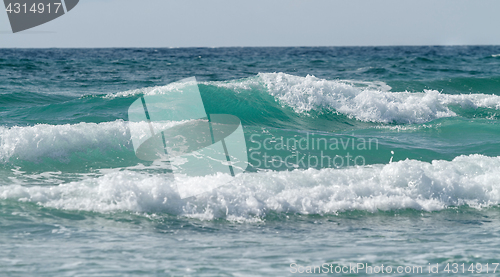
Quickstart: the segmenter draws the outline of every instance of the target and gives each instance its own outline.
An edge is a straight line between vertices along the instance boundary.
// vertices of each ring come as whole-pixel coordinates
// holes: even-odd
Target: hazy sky
[[[495,0],[317,0],[147,0],[80,0],[78,6],[64,16],[45,24],[17,34],[12,34],[6,11],[0,11],[0,47],[181,47],[204,46],[208,47],[231,46],[333,46],[356,45],[427,45],[500,44],[500,1]]]

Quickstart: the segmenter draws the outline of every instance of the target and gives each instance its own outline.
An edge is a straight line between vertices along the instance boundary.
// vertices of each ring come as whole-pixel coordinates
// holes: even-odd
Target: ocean
[[[379,275],[408,276],[499,275],[500,257],[500,46],[404,46],[396,47],[191,48],[125,49],[0,49],[0,276],[240,276]],[[166,94],[174,88],[170,83],[195,76],[207,114],[228,114],[240,118],[249,158],[247,170],[234,176],[216,174],[199,177],[185,177],[184,182],[201,182],[216,188],[189,198],[179,197],[177,179],[171,179],[172,173],[136,157],[130,130],[128,108],[141,97]]]

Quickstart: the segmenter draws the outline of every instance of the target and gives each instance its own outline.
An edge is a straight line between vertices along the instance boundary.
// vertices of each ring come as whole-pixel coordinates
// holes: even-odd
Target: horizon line
[[[496,46],[500,46],[500,44],[462,44],[448,45],[444,44],[414,45],[409,44],[407,45],[347,45],[325,46],[178,46],[180,47],[164,46],[157,47],[151,46],[146,46],[142,47],[138,46],[115,46],[93,47],[89,47],[85,46],[81,47],[1,47],[0,45],[0,49],[202,49],[233,48],[345,48],[350,47],[348,48],[360,47],[358,48],[369,47],[479,47]]]

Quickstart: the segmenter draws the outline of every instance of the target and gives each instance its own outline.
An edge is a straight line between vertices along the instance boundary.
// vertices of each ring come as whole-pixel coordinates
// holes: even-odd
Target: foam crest
[[[31,161],[39,161],[40,158],[45,157],[60,160],[68,159],[71,154],[80,151],[85,152],[91,149],[99,149],[105,151],[115,149],[119,150],[123,147],[130,147],[130,135],[128,129],[128,123],[122,120],[116,120],[118,121],[101,123],[86,123],[58,125],[53,125],[41,124],[33,126],[17,126],[9,128],[0,127],[0,162],[7,162],[13,158]]]
[[[123,97],[127,97],[143,95],[157,95],[164,94],[171,91],[180,89],[187,85],[185,84],[187,83],[173,83],[163,86],[148,87],[120,92],[114,93],[110,93],[104,96],[104,98],[112,99],[114,98]]]
[[[141,134],[145,137],[149,136],[150,128],[148,122],[128,122],[121,120],[117,120],[113,122],[54,125],[41,124],[33,126],[15,126],[10,128],[0,127],[0,162],[9,162],[12,158],[29,161],[38,162],[45,157],[61,161],[68,161],[71,155],[78,152],[86,152],[94,150],[98,150],[102,153],[115,150],[119,151],[124,149],[133,152],[130,129],[136,130],[135,134]],[[152,122],[153,128],[157,130],[163,130],[183,123],[184,121]]]
[[[60,209],[102,212],[125,211],[144,213],[164,213],[207,220],[222,218],[229,220],[262,220],[268,213],[333,214],[344,211],[359,210],[372,212],[405,209],[412,209],[424,211],[436,211],[455,206],[466,205],[477,208],[483,208],[500,204],[500,157],[488,157],[480,155],[459,156],[452,161],[434,161],[430,163],[408,160],[382,165],[341,169],[301,170],[277,172],[273,171],[243,174],[238,175],[231,183],[194,198],[180,199],[176,187],[186,182],[203,182],[207,185],[225,183],[232,180],[231,177],[221,174],[214,176],[187,178],[174,181],[166,175],[158,174],[150,174],[128,170],[111,170],[99,177],[88,177],[80,181],[49,187],[39,186],[25,187],[17,185],[0,186],[0,199],[7,199],[37,203],[42,206]]]
[[[258,75],[268,88],[269,92],[281,102],[293,108],[297,113],[304,113],[314,110],[331,109],[359,120],[369,122],[394,123],[422,123],[431,121],[438,118],[456,116],[456,112],[451,111],[449,105],[459,105],[464,108],[482,108],[500,109],[500,97],[495,95],[475,94],[467,94],[453,95],[443,94],[435,90],[426,90],[420,93],[402,92],[389,92],[386,87],[377,88],[373,86],[360,87],[346,81],[333,81],[317,78],[313,76],[300,77],[281,73],[262,73]]]

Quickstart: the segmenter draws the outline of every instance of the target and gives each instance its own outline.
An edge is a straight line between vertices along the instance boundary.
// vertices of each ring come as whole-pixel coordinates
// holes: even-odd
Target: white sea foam
[[[75,152],[85,152],[95,149],[103,152],[111,150],[118,150],[129,149],[133,151],[129,128],[133,128],[137,130],[149,130],[149,125],[145,122],[128,122],[121,120],[117,120],[112,122],[94,123],[87,123],[56,125],[41,124],[32,126],[16,126],[8,128],[0,126],[0,162],[7,162],[13,158],[18,159],[37,162],[44,157],[65,161]],[[153,127],[157,130],[162,130],[182,122],[153,122]]]
[[[180,199],[176,187],[184,182],[193,182],[192,178],[174,182],[165,175],[155,175],[127,170],[112,170],[99,177],[87,177],[80,181],[52,187],[40,186],[25,187],[18,185],[0,186],[0,199],[7,199],[37,203],[42,206],[60,209],[105,212],[122,211],[156,213],[166,213],[209,220],[217,218],[224,218],[230,220],[260,220],[269,213],[332,214],[344,211],[359,210],[372,212],[402,209],[412,209],[426,211],[437,211],[453,206],[467,205],[477,208],[483,208],[500,204],[500,157],[488,157],[480,155],[459,156],[452,161],[434,161],[430,163],[413,160],[408,160],[382,165],[341,169],[301,170],[278,172],[274,171],[240,174],[228,185],[223,186],[196,198]],[[219,183],[227,183],[232,177],[220,174],[215,176],[195,177],[208,184]]]
[[[186,85],[186,83],[173,83],[163,86],[159,86],[142,88],[115,93],[110,93],[104,96],[104,98],[108,98],[110,99],[120,97],[127,97],[139,95],[153,95],[164,94],[167,92],[174,90],[180,89]]]
[[[13,157],[24,160],[37,161],[42,157],[47,157],[62,160],[67,159],[70,154],[79,151],[86,151],[90,149],[118,149],[123,146],[129,144],[130,136],[128,133],[128,123],[122,120],[118,120],[114,122],[97,123],[86,123],[58,125],[53,125],[41,124],[33,126],[16,126],[8,128],[4,127],[0,127],[0,162],[6,162]]]
[[[264,82],[270,93],[281,102],[292,107],[299,113],[322,109],[331,109],[362,121],[390,123],[424,123],[439,118],[457,116],[450,108],[449,105],[459,105],[464,108],[476,108],[481,107],[485,108],[500,109],[500,97],[495,95],[475,94],[465,94],[455,95],[443,94],[435,90],[426,90],[420,93],[402,92],[391,92],[386,90],[358,87],[343,81],[333,81],[321,79],[311,76],[301,77],[280,73],[259,74],[259,78]]]

